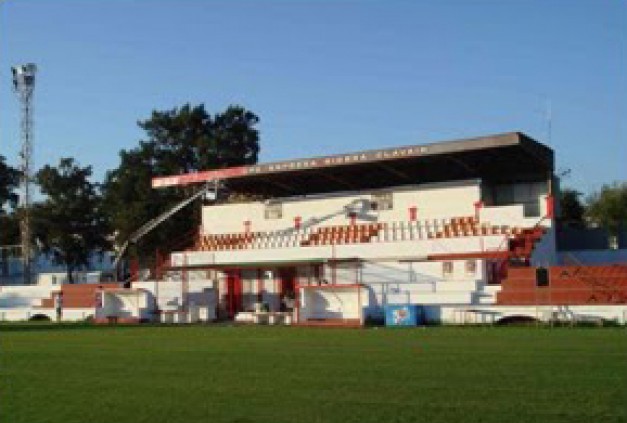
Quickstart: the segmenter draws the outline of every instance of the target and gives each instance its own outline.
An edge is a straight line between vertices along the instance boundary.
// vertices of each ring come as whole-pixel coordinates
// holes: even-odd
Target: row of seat
[[[383,222],[373,224],[357,224],[341,226],[322,227],[312,234],[305,240],[301,242],[301,246],[313,246],[339,244],[347,244],[368,243],[375,237],[384,226]]]
[[[213,234],[200,236],[195,246],[195,249],[203,251],[216,250],[244,249],[248,245],[261,236],[262,236],[262,232],[249,232],[245,233]]]
[[[219,234],[212,234],[200,236],[194,248],[203,251],[279,248],[289,247],[340,244],[352,244],[372,242],[391,242],[469,236],[478,236],[501,235],[513,236],[523,234],[521,228],[502,225],[498,226],[478,222],[473,216],[466,216],[447,219],[434,219],[418,221],[399,221],[343,225],[326,226],[314,228],[291,229],[287,231],[254,232]]]
[[[92,308],[96,306],[96,293],[104,289],[119,288],[121,284],[113,283],[102,283],[100,284],[64,284],[60,287],[60,291],[63,295],[63,308]],[[55,308],[55,293],[50,298],[42,299],[40,307],[43,308]]]
[[[549,268],[549,286],[538,287],[536,277],[536,268],[532,267],[518,268],[512,268],[501,284],[501,291],[497,293],[497,305],[560,305],[564,304],[575,305],[592,304],[596,305],[613,304],[627,304],[627,265],[609,265],[607,266],[555,266]]]
[[[522,234],[523,229],[519,227],[515,227],[504,225],[492,225],[486,222],[481,223],[473,216],[467,216],[463,217],[455,217],[450,219],[442,228],[431,235],[432,238],[449,238],[467,236],[477,236],[504,235],[513,236]]]
[[[371,224],[359,224],[343,225],[327,226],[318,228],[312,235],[313,236],[319,235],[324,236],[328,236],[339,235],[347,233],[353,233],[364,234],[369,233],[376,232],[384,227],[385,223],[375,223]]]

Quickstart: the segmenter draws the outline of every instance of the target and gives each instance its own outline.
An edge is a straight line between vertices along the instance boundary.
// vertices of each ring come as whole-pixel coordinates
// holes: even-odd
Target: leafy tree
[[[19,176],[20,174],[18,170],[6,164],[4,156],[0,156],[0,246],[5,245],[11,245],[19,243],[20,234],[19,231],[19,222],[15,209],[17,205],[19,197],[15,190],[19,183]]]
[[[587,207],[586,216],[590,221],[608,229],[611,233],[616,234],[622,228],[627,227],[627,182],[616,182],[610,185],[604,185],[601,190],[590,195],[587,200]]]
[[[20,242],[20,238],[19,221],[18,216],[16,212],[0,214],[0,246],[12,245],[16,245]]]
[[[584,226],[584,217],[585,209],[580,199],[583,194],[573,189],[566,188],[561,190],[560,197],[561,221],[566,224],[573,226]]]
[[[91,256],[97,252],[104,252],[109,246],[106,238],[107,228],[102,209],[98,185],[89,181],[92,174],[91,166],[81,167],[71,158],[62,158],[57,167],[47,165],[37,173],[36,180],[46,200],[33,206],[33,233],[41,244],[42,251],[51,256],[54,262],[65,266],[69,282],[73,283],[73,272],[88,265]]]
[[[203,105],[192,106],[187,104],[182,107],[164,111],[153,111],[150,118],[137,124],[146,132],[147,139],[140,142],[138,146],[130,150],[120,152],[120,166],[108,173],[105,182],[105,203],[116,237],[116,242],[119,246],[136,230],[145,223],[189,196],[197,187],[176,187],[156,190],[151,188],[151,179],[155,177],[257,163],[259,148],[259,136],[256,128],[259,118],[253,113],[239,106],[230,106],[223,112],[210,116]],[[134,254],[150,258],[156,249],[172,247],[176,240],[189,239],[189,233],[197,228],[199,217],[197,208],[189,207],[178,213],[142,239],[135,248]]]
[[[6,164],[4,156],[0,156],[0,215],[5,214],[6,212],[5,206],[12,208],[16,207],[19,198],[15,191],[19,183],[19,171]]]

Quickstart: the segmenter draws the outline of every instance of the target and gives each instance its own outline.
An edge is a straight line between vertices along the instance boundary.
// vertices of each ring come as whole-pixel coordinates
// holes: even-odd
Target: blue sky
[[[348,1],[54,0],[0,0],[0,152],[15,164],[19,147],[19,107],[11,88],[10,65],[34,61],[40,69],[36,94],[35,165],[55,162],[62,156],[75,156],[82,165],[93,165],[97,180],[118,163],[118,150],[135,146],[142,135],[135,122],[149,116],[151,109],[168,109],[186,102],[205,103],[210,112],[222,110],[229,104],[241,104],[260,115],[261,157],[264,161],[427,142],[517,130],[547,142],[547,102],[552,106],[552,147],[556,149],[558,169],[573,169],[565,184],[589,192],[604,182],[627,179],[627,2],[615,0],[512,0]]]

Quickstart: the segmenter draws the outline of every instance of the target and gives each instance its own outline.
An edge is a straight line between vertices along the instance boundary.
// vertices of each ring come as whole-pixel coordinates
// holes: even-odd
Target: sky
[[[95,181],[119,164],[119,150],[134,148],[144,135],[136,122],[148,117],[153,109],[170,109],[186,103],[204,103],[210,113],[221,111],[231,104],[240,104],[260,116],[261,162],[431,142],[520,130],[555,149],[558,172],[571,171],[562,184],[589,193],[605,183],[627,179],[627,1],[611,0],[351,0],[289,1],[133,0],[0,0],[0,154],[16,165],[19,151],[19,103],[11,88],[11,65],[35,61],[39,69],[35,95],[34,167],[57,163],[60,157],[74,156],[81,165],[93,165]]]

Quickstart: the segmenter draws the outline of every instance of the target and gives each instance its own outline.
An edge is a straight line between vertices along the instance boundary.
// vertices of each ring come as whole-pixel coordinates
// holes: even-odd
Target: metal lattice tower
[[[32,63],[27,64],[16,66],[12,68],[13,78],[13,87],[18,96],[21,103],[21,147],[20,156],[21,160],[20,171],[21,171],[20,182],[21,193],[20,198],[20,226],[24,284],[31,284],[31,186],[31,166],[33,143],[33,114],[32,101],[35,83],[36,65]]]

